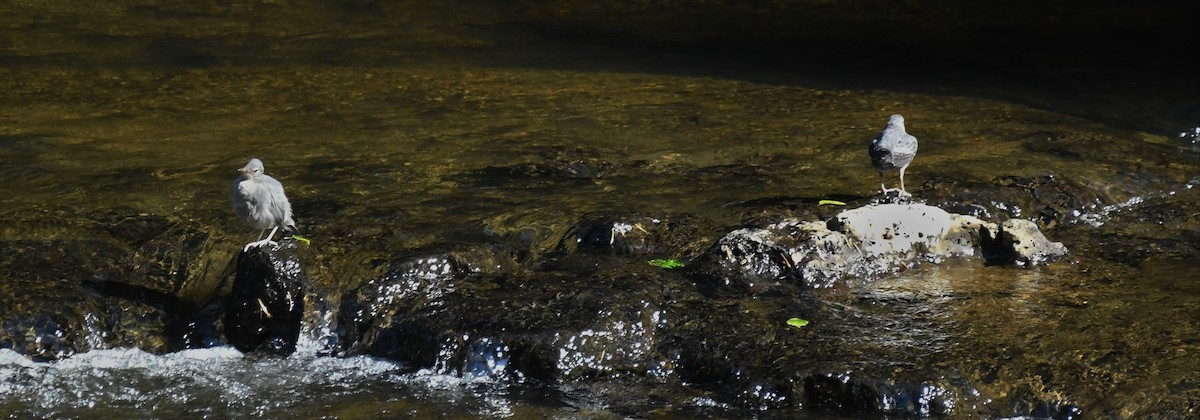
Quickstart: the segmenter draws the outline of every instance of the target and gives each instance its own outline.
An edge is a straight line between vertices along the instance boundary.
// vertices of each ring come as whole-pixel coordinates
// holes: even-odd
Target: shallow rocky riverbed
[[[350,417],[427,414],[496,417],[849,417],[877,416],[1190,417],[1200,411],[1200,258],[1199,87],[1184,69],[1169,67],[1169,43],[1138,52],[1135,44],[1110,43],[1118,62],[1100,61],[1040,23],[1016,41],[981,30],[955,39],[956,24],[932,25],[887,45],[839,31],[840,25],[919,22],[931,6],[864,14],[878,5],[856,2],[839,9],[733,7],[718,1],[680,15],[658,3],[631,10],[572,2],[517,2],[512,10],[466,1],[435,7],[404,2],[248,2],[168,5],[132,1],[77,8],[51,2],[20,2],[0,7],[0,346],[0,412],[16,416],[328,415]],[[310,241],[238,255],[257,232],[239,223],[229,206],[230,184],[248,158],[259,157],[287,189],[300,227]],[[865,146],[893,113],[902,113],[921,150],[905,176],[912,199],[880,194]],[[867,221],[895,217],[901,206],[924,206],[922,216],[956,229],[971,246],[952,249],[921,241],[879,260],[862,238],[893,241],[900,229],[863,228],[853,209],[887,209]],[[283,261],[290,305],[278,308],[234,285],[257,280],[247,261]],[[300,328],[249,346],[243,333],[286,319],[292,310]],[[1011,253],[1016,231],[1044,234],[1044,254]],[[1023,17],[1003,15],[994,20],[998,33]],[[946,8],[946,23],[977,11]],[[1080,22],[1107,22],[1102,7]],[[650,260],[675,260],[684,266],[664,269]],[[1121,28],[1145,28],[1140,13]],[[1019,48],[1041,35],[1045,48]]]

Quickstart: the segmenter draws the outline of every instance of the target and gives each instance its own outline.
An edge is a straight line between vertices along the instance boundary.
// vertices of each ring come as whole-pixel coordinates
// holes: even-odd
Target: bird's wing
[[[898,139],[897,140],[892,148],[893,161],[907,165],[916,155],[918,148],[918,144],[917,140],[914,136],[905,134]]]
[[[263,188],[266,193],[265,195],[268,199],[268,210],[278,226],[286,228],[288,224],[293,224],[290,204],[284,192],[283,185],[276,180],[268,176],[264,176],[263,183]]]
[[[914,155],[918,149],[918,142],[914,135],[905,134],[898,142],[898,146],[906,150],[911,150]]]
[[[883,132],[876,136],[868,145],[868,153],[875,159],[881,158],[890,152],[889,150],[892,143],[891,139],[887,137],[887,133]]]

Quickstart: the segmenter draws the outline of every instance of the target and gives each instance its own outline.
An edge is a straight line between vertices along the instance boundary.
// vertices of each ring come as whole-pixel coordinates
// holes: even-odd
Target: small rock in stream
[[[287,356],[295,351],[304,310],[305,284],[307,280],[302,272],[298,256],[294,253],[295,242],[287,241],[280,244],[252,247],[240,254],[237,261],[236,275],[223,322],[225,335],[230,344],[244,353],[260,352],[272,355]]]

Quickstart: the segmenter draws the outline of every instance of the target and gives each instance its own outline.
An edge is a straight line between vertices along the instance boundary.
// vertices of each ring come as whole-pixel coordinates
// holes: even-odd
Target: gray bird
[[[271,239],[280,227],[287,231],[297,232],[292,216],[292,210],[281,183],[265,173],[263,163],[255,157],[239,170],[240,174],[234,182],[232,193],[232,206],[234,211],[246,224],[261,230],[258,239],[244,246],[244,252],[252,247],[272,243]],[[265,239],[261,238],[268,228],[272,230]]]
[[[880,134],[873,139],[868,146],[868,150],[872,163],[879,173],[882,192],[897,191],[887,189],[883,182],[884,173],[898,170],[900,182],[898,191],[904,195],[909,195],[904,187],[904,172],[915,156],[918,149],[918,142],[915,137],[906,133],[904,125],[904,118],[898,114],[890,115],[889,121]]]

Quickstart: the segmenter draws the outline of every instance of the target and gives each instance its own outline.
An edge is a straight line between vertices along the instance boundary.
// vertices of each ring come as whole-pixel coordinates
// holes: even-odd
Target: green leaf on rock
[[[844,206],[847,204],[845,203],[840,201],[834,200],[820,200],[819,202],[819,206],[829,205]]]
[[[683,263],[674,259],[653,259],[648,261],[649,264],[658,268],[671,269],[683,267],[685,266]]]
[[[300,242],[301,242],[306,245],[310,245],[311,241],[309,239],[302,237],[298,235],[293,235],[289,237]]]
[[[787,321],[787,325],[794,327],[799,328],[803,327],[809,324],[809,321],[804,319],[798,318],[791,318]]]

